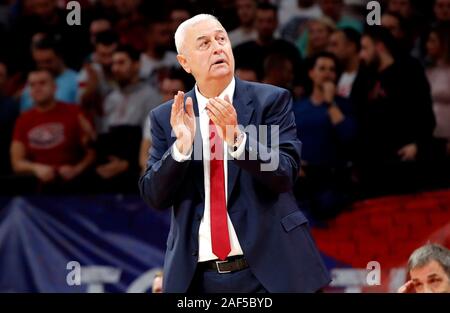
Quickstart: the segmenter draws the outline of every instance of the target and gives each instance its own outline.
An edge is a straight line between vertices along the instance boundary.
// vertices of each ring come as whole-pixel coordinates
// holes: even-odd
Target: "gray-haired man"
[[[408,272],[411,279],[399,288],[398,292],[403,293],[450,293],[450,250],[438,244],[427,244],[415,250],[411,255],[408,262]]]

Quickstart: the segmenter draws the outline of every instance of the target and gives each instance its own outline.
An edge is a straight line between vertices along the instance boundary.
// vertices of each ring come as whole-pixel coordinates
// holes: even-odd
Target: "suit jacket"
[[[244,152],[240,159],[228,160],[228,191],[227,210],[250,268],[262,285],[270,292],[315,292],[330,283],[330,278],[309,231],[308,221],[297,205],[292,189],[299,170],[301,144],[297,137],[291,97],[289,91],[274,86],[243,81],[237,79],[233,102],[240,125],[279,125],[279,142],[272,145],[271,137],[265,143],[260,137],[264,132],[250,128],[246,129],[247,139]],[[195,273],[198,257],[198,232],[204,209],[204,193],[203,166],[201,153],[194,157],[195,151],[202,148],[200,129],[198,118],[192,158],[184,163],[173,160],[171,147],[175,141],[170,124],[172,100],[154,109],[150,114],[152,129],[152,147],[146,172],[139,181],[141,195],[150,207],[160,210],[171,209],[171,225],[168,237],[164,268],[163,292],[186,292]],[[199,115],[194,88],[184,95],[193,99],[195,115]],[[262,171],[261,167],[269,164],[279,164],[271,171]]]

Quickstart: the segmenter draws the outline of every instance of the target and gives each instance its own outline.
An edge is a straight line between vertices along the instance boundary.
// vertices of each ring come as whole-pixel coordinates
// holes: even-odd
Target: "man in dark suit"
[[[196,87],[185,95],[181,91],[170,101],[153,110],[150,115],[151,121],[152,146],[147,170],[139,182],[142,196],[151,207],[161,210],[172,208],[171,227],[167,242],[163,284],[164,292],[316,292],[328,284],[330,278],[308,230],[307,220],[296,204],[292,187],[299,171],[301,144],[297,138],[291,98],[288,91],[274,86],[245,82],[234,78],[234,59],[227,33],[217,19],[210,15],[200,14],[182,23],[174,36],[180,65],[196,79]]]

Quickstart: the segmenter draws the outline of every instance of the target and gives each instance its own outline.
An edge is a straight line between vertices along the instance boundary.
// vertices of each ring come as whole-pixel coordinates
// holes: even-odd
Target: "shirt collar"
[[[198,88],[197,84],[195,84],[195,93],[197,101],[199,112],[200,113],[204,111],[206,107],[207,101],[208,103],[208,98],[204,97],[200,92]],[[226,88],[220,93],[218,97],[221,99],[224,99],[226,94],[230,98],[228,99],[232,100],[234,96],[235,88],[235,79],[233,76],[232,80]]]

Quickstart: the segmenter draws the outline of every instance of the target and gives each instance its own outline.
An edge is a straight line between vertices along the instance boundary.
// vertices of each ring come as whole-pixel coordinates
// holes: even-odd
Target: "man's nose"
[[[219,54],[223,52],[223,48],[219,43],[217,40],[213,40],[213,46],[212,44],[213,49],[213,53],[215,54]]]

